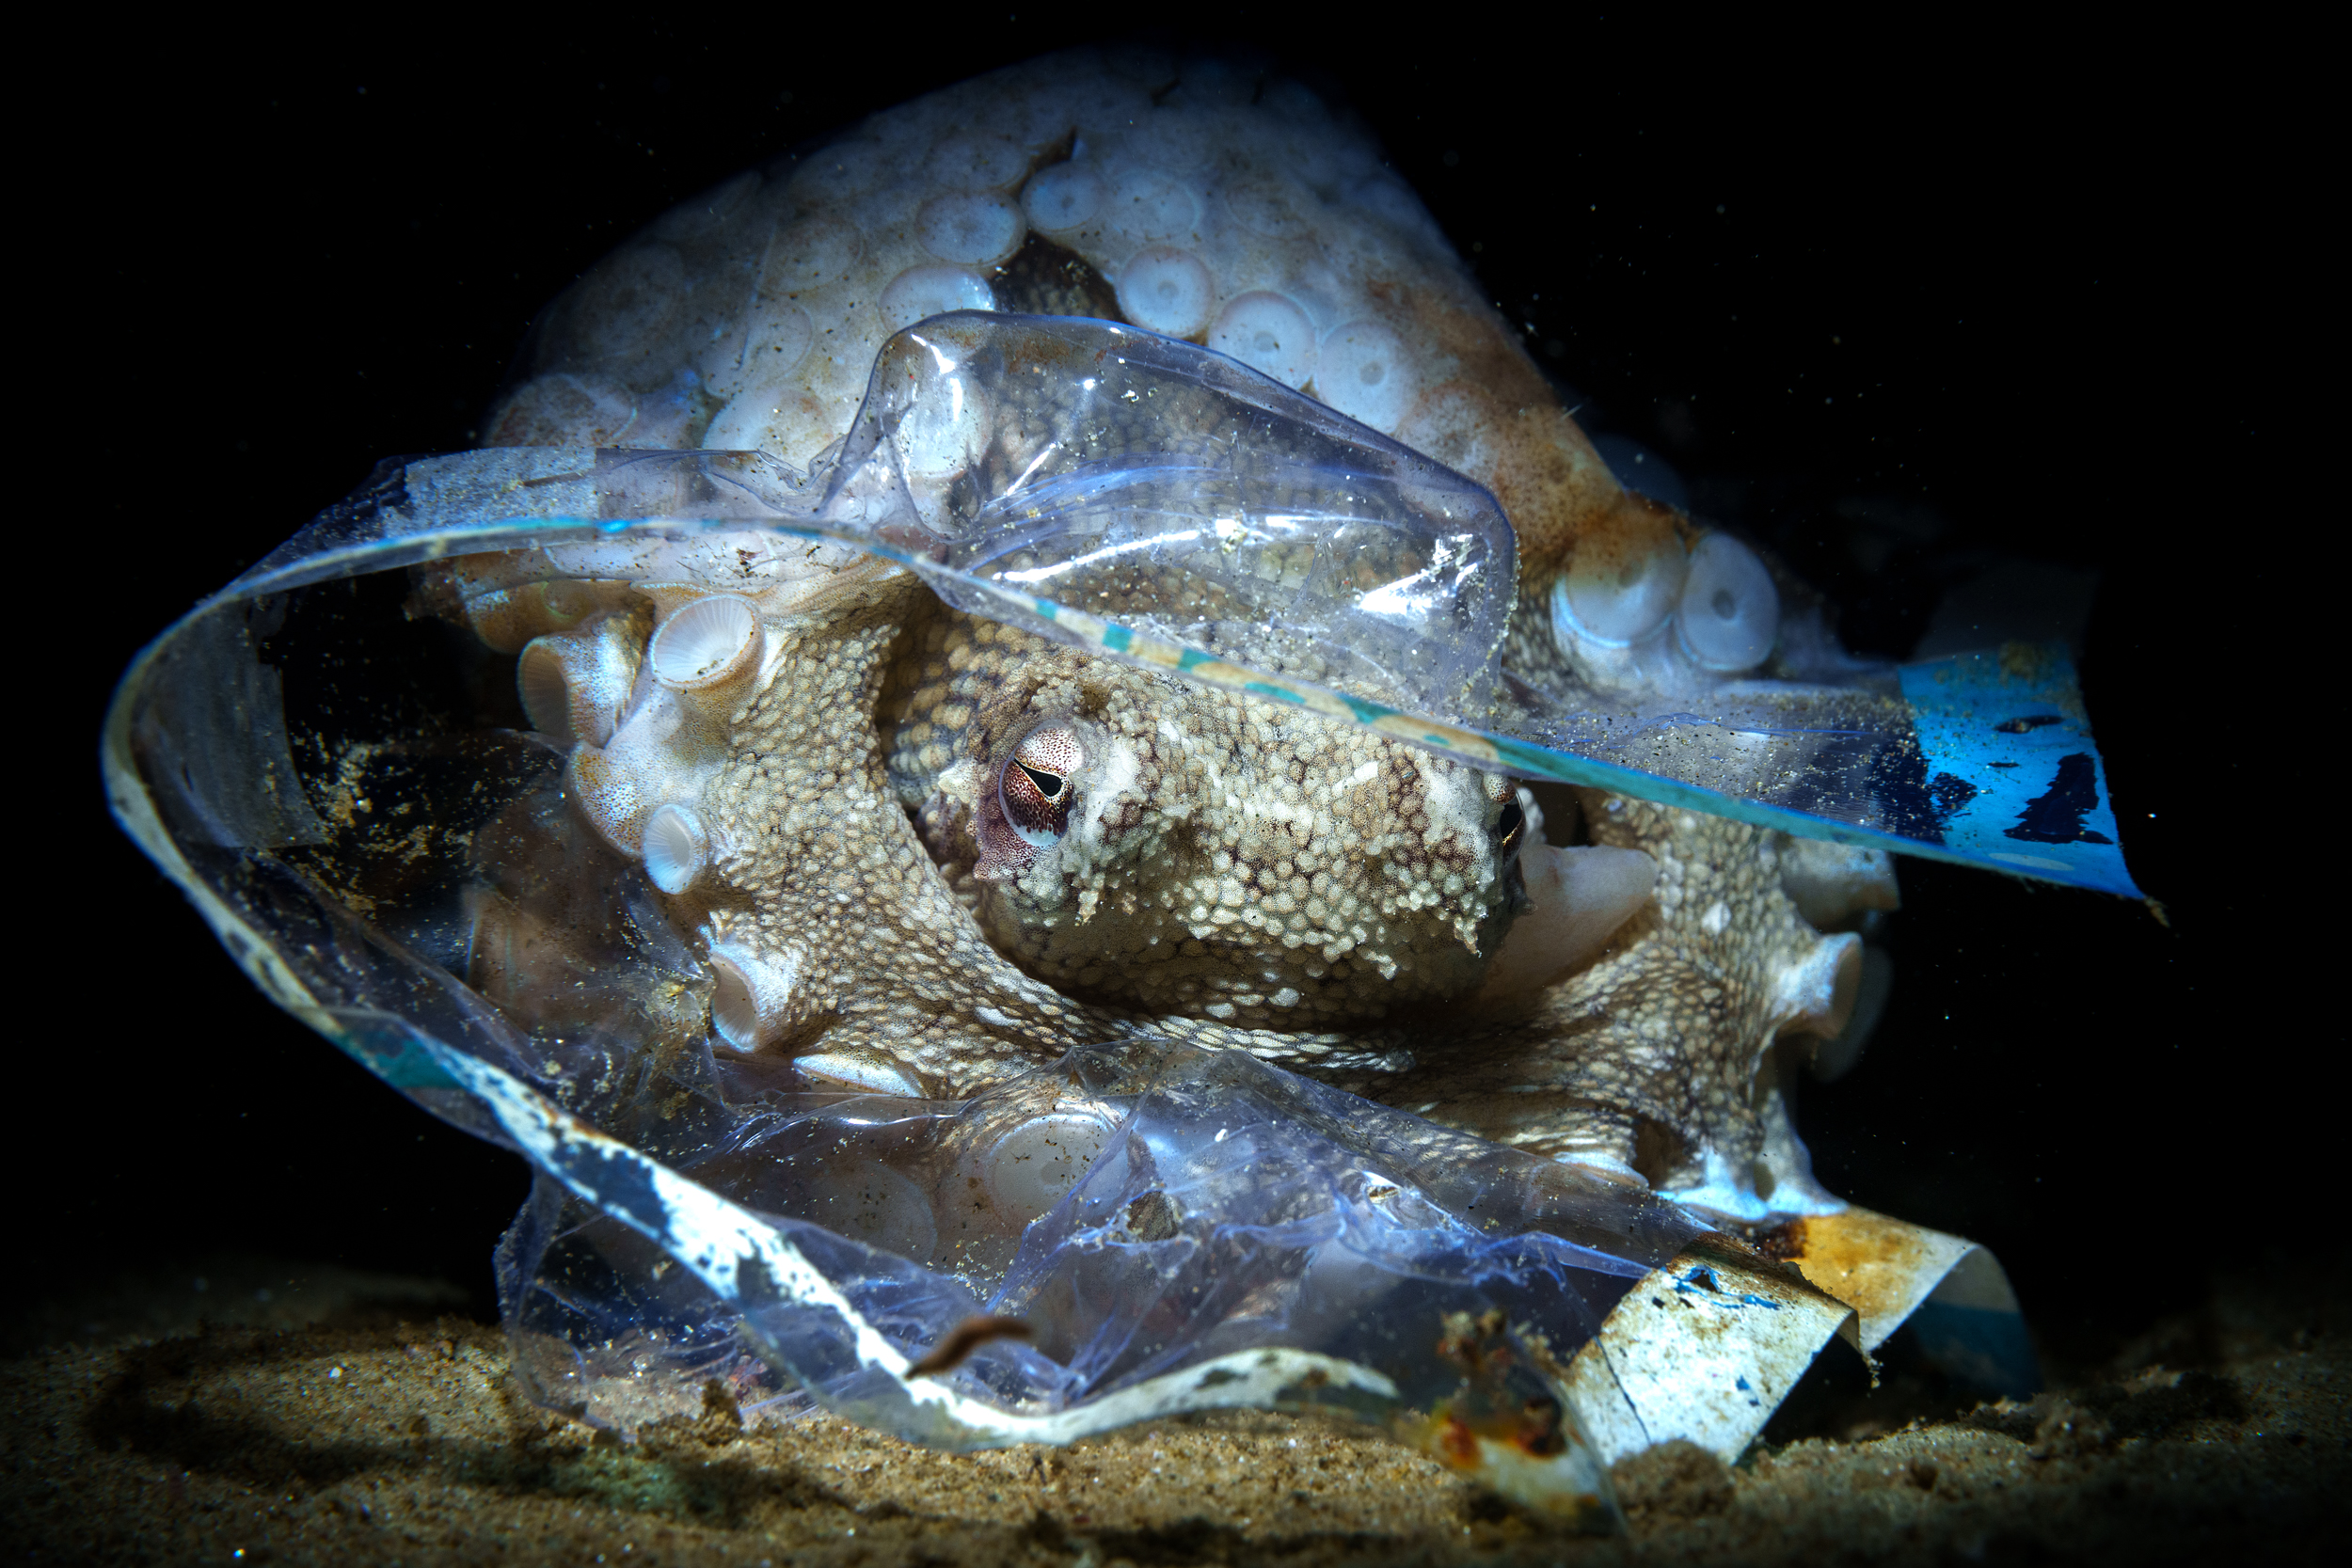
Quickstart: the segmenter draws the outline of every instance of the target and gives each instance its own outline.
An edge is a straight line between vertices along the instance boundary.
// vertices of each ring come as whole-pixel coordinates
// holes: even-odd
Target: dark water
[[[2221,486],[2292,470],[2277,393],[2249,357],[2295,289],[2290,267],[2245,239],[2277,211],[2220,140],[2061,48],[1921,81],[1900,58],[1872,78],[1777,66],[1597,25],[1572,34],[1271,42],[1344,90],[1595,428],[1641,441],[1686,475],[1696,505],[1764,537],[1842,603],[1853,641],[1900,655],[1931,631],[1938,605],[2034,601],[2059,623],[2093,572],[2080,662],[2133,871],[2169,911],[1905,861],[1894,1003],[1860,1069],[1804,1099],[1800,1117],[1827,1184],[1867,1205],[1991,1243],[2052,1349],[2106,1341],[2201,1293],[2208,1263],[2276,1249],[2304,1229],[2288,1195],[2316,1181],[2327,1112],[2280,1017],[2312,979],[2255,932],[2278,921],[2274,766],[2212,677],[2237,678],[2295,575],[2295,524]],[[532,312],[620,239],[681,198],[836,123],[1072,38],[1025,20],[859,74],[834,61],[893,53],[888,40],[779,37],[754,47],[652,28],[604,41],[482,39],[463,68],[436,56],[465,42],[190,43],[131,60],[109,87],[123,140],[87,147],[61,307],[84,336],[56,368],[105,481],[83,511],[115,584],[67,690],[42,711],[65,750],[57,874],[64,975],[36,1003],[28,1106],[72,1148],[16,1143],[23,1246],[68,1273],[224,1246],[440,1275],[487,1291],[490,1246],[524,1192],[520,1163],[433,1123],[263,1002],[104,816],[89,757],[106,689],[139,641],[358,482],[378,456],[465,446]]]

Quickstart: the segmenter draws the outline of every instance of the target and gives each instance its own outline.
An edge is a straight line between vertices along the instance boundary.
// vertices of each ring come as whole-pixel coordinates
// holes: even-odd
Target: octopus
[[[739,582],[513,581],[487,557],[431,568],[419,602],[513,654],[532,727],[568,749],[568,796],[602,843],[639,864],[704,968],[688,1002],[721,1050],[860,1091],[958,1101],[1094,1044],[1155,1038],[1239,1051],[1454,1129],[1671,1196],[1719,1221],[1754,1226],[1844,1207],[1816,1183],[1791,1118],[1792,1073],[1850,1062],[1868,1022],[1865,932],[1899,898],[1889,858],[1597,789],[1525,784],[1312,712],[1120,662],[948,607],[902,564],[813,543],[744,561]],[[997,72],[879,116],[826,147],[739,177],[660,219],[549,308],[484,445],[755,450],[814,470],[838,453],[892,335],[947,310],[1101,318],[1213,349],[1477,482],[1498,499],[1518,537],[1519,581],[1502,663],[1526,678],[1683,698],[1775,673],[1784,608],[1804,591],[1745,542],[1621,486],[1422,207],[1344,114],[1304,87],[1227,61],[1077,51]],[[1045,377],[997,415],[1017,422],[1055,397]],[[496,999],[503,980],[478,963],[471,983]]]

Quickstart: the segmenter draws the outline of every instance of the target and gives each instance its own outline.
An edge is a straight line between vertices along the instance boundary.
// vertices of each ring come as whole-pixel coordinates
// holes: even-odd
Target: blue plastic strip
[[[2093,743],[2074,669],[2061,648],[2011,644],[2000,650],[1902,667],[1902,694],[1914,709],[1916,736],[1926,766],[1926,791],[1935,804],[1945,848],[1997,866],[2137,898],[2141,895],[2125,867],[2102,761]]]

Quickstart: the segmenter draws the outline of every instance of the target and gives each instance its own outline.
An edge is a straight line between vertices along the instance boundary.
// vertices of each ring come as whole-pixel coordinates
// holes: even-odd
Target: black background
[[[1600,17],[1336,37],[1237,15],[1231,33],[1350,101],[1593,422],[1648,442],[1845,602],[1858,637],[1899,655],[1944,587],[1999,555],[2101,570],[2082,669],[2133,870],[2170,920],[2135,903],[1906,860],[1894,1004],[1860,1069],[1800,1106],[1821,1176],[1857,1201],[1993,1243],[2052,1350],[2093,1344],[2197,1298],[2214,1261],[2260,1256],[2303,1230],[2326,1114],[2280,999],[2307,984],[2259,933],[2289,919],[2265,886],[2297,834],[2264,811],[2274,780],[2246,708],[2211,695],[2263,661],[2303,540],[2280,485],[2298,466],[2278,382],[2257,363],[2300,317],[2296,196],[2271,158],[2295,127],[2223,94],[2229,63],[2145,60],[2112,38],[1759,36],[1631,31]],[[90,757],[107,689],[137,645],[391,455],[466,446],[534,310],[643,222],[740,167],[938,85],[1094,34],[1039,13],[716,37],[684,28],[346,38],[189,35],[98,49],[62,84],[32,198],[57,214],[41,257],[64,264],[23,340],[57,345],[18,368],[74,480],[25,533],[66,546],[41,584],[62,632],[20,657],[70,673],[39,721],[64,760],[58,799],[20,816],[33,857],[20,1126],[9,1151],[22,1251],[52,1281],[227,1248],[442,1275],[487,1299],[491,1245],[526,1187],[520,1162],[434,1123],[264,1002],[105,816]],[[1870,575],[1854,564],[1837,505],[1860,497],[1923,505],[1946,531]]]

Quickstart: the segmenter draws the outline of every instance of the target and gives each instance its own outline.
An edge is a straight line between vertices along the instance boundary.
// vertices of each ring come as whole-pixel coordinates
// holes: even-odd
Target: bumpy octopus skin
[[[1154,1035],[1241,1049],[1453,1127],[1638,1181],[1740,1220],[1834,1207],[1813,1181],[1788,1112],[1784,1038],[1837,1036],[1854,1004],[1860,940],[1830,931],[1895,900],[1886,859],[1594,791],[1530,790],[1352,726],[1093,657],[947,610],[901,567],[816,546],[749,567],[740,593],[609,585],[468,598],[472,624],[524,659],[525,704],[575,744],[572,794],[605,840],[645,864],[710,966],[712,1022],[728,1047],[787,1056],[816,1077],[924,1097],[960,1097],[1092,1043]],[[1567,661],[1530,585],[1623,578],[1688,523],[1621,490],[1413,200],[1343,122],[1287,85],[1235,90],[1221,68],[1068,55],[1033,63],[883,115],[834,147],[690,202],[553,307],[487,444],[758,447],[804,464],[847,431],[881,341],[922,313],[968,307],[1115,317],[1228,350],[1490,486],[1520,532],[1526,573],[1505,659]],[[677,680],[680,657],[707,644],[721,668]]]

